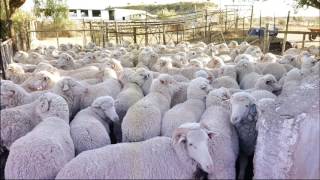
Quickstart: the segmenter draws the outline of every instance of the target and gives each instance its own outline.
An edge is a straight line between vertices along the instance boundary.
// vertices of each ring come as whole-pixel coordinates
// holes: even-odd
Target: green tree
[[[54,25],[58,28],[68,21],[69,13],[69,11],[65,1],[53,0],[34,0],[34,12],[35,16],[39,17],[43,16],[47,17],[51,17],[53,20]]]
[[[308,7],[310,6],[315,8],[320,9],[320,1],[318,0],[294,0],[297,2],[297,6],[300,7],[306,6]]]
[[[13,40],[13,50],[16,51],[17,51],[16,41],[15,30],[14,30],[12,18],[17,9],[21,7],[25,2],[27,0],[1,0],[1,18],[0,22],[1,28],[1,34],[0,38],[3,40],[10,38]]]

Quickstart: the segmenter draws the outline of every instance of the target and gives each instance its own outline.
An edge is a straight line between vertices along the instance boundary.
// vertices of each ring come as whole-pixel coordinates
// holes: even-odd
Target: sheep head
[[[103,96],[98,98],[92,103],[92,105],[91,106],[99,111],[99,110],[103,111],[104,116],[102,117],[107,117],[114,122],[119,122],[119,118],[114,105],[114,101],[112,97],[108,96]]]
[[[257,114],[256,109],[256,102],[255,98],[248,93],[246,92],[238,92],[234,94],[233,94],[230,99],[231,103],[231,111],[232,109],[231,118],[231,123],[235,125],[240,123],[244,120],[254,121],[256,119],[250,116],[254,116]]]
[[[230,109],[230,100],[231,94],[227,88],[221,87],[222,88],[211,90],[207,96],[206,101],[206,107],[209,107],[213,105],[221,106],[227,108],[225,109]]]
[[[209,173],[213,170],[213,162],[210,154],[208,148],[208,140],[213,138],[215,134],[207,129],[207,128],[203,126],[198,123],[185,123],[180,126],[174,131],[172,139],[173,139],[173,144],[178,155],[181,161],[190,161],[194,164],[199,164],[201,168],[205,171]]]
[[[280,84],[279,84],[274,76],[270,74],[268,74],[263,76],[258,79],[255,85],[255,88],[258,89],[266,90],[270,92],[276,93],[280,92],[282,88]]]
[[[201,77],[199,77],[197,78],[192,80],[189,84],[187,90],[187,98],[190,99],[197,99],[204,100],[206,96],[212,89],[211,85],[209,84],[209,80],[205,78]]]

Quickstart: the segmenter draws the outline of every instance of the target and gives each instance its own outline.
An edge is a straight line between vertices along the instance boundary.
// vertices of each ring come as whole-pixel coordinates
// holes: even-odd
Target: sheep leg
[[[243,179],[245,178],[246,168],[248,164],[248,157],[246,155],[242,154],[240,154],[239,159],[239,172],[238,179]]]

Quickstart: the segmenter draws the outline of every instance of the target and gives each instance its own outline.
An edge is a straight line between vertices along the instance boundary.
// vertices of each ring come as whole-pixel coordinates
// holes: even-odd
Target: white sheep
[[[223,76],[219,77],[213,80],[212,81],[211,83],[213,88],[218,88],[223,87],[227,88],[240,89],[240,88],[236,80],[231,77],[227,76]]]
[[[161,125],[161,121],[165,112],[169,110],[172,97],[175,92],[179,90],[177,83],[171,76],[166,74],[162,74],[157,79],[153,80],[149,94],[130,107],[125,116],[122,123],[122,138],[123,142],[134,141],[142,141],[160,135]]]
[[[246,75],[251,73],[255,72],[255,68],[253,64],[248,60],[247,59],[243,59],[241,60],[237,63],[236,63],[235,67],[237,74],[237,79],[238,83],[240,83]]]
[[[237,80],[237,71],[234,65],[225,65],[220,68],[219,69],[218,73],[218,77],[224,76],[228,76],[234,79],[235,80]]]
[[[119,118],[115,110],[114,104],[114,100],[109,96],[104,96],[96,99],[92,104],[92,105],[82,110],[78,113],[76,115],[70,124],[70,128],[71,136],[73,140],[76,154],[79,154],[84,151],[99,148],[111,143],[109,135],[110,131],[109,126],[107,120],[110,119],[111,121],[118,122]]]
[[[0,93],[1,101],[1,109],[6,108],[10,108],[30,103],[37,99],[42,93],[29,93],[19,85],[15,84],[11,81],[6,80],[2,80],[0,81],[1,89],[1,95]]]
[[[213,58],[205,65],[209,68],[213,68],[211,69],[216,68],[220,68],[225,65],[223,60],[222,59],[222,58],[215,56],[211,57]]]
[[[179,90],[174,93],[172,97],[170,107],[173,107],[178,104],[185,102],[187,99],[187,89],[189,85],[189,82],[178,82],[180,88],[179,89]]]
[[[224,88],[220,88],[211,91],[208,95],[206,99],[206,109],[201,118],[200,123],[207,127],[210,131],[214,133],[214,137],[209,142],[209,151],[214,160],[213,163],[213,170],[209,174],[208,179],[236,179],[236,162],[238,155],[239,148],[237,132],[233,126],[230,121],[231,110],[230,109],[230,101],[229,103],[230,95],[228,89]]]
[[[240,165],[238,178],[241,179],[245,177],[245,172],[250,158],[254,153],[256,142],[257,135],[258,133],[256,129],[256,124],[258,117],[256,106],[256,101],[253,96],[246,92],[237,92],[231,96],[231,108],[232,110],[230,119],[236,130],[238,135],[239,141],[240,154],[239,159]]]
[[[260,47],[256,46],[252,46],[248,47],[245,51],[244,54],[249,54],[254,57],[255,61],[259,61],[263,56],[263,52],[261,51]]]
[[[15,63],[10,63],[12,64],[9,64],[6,70],[6,76],[7,80],[10,80],[17,84],[21,84],[22,83],[32,75],[31,73],[28,73],[24,71],[23,67],[19,64]]]
[[[96,98],[103,96],[110,96],[115,99],[120,92],[122,88],[122,86],[118,79],[111,78],[107,78],[109,79],[105,79],[102,83],[95,84],[93,85],[87,84],[83,84],[88,90],[84,97],[82,98],[81,103],[81,109],[85,108],[91,105]]]
[[[161,129],[161,135],[169,137],[172,136],[173,131],[182,124],[189,122],[198,122],[201,116],[205,109],[205,98],[209,91],[212,89],[207,79],[200,77],[195,79],[190,82],[187,91],[187,99],[185,102],[176,105],[165,113],[162,120]]]
[[[5,168],[5,179],[54,179],[62,167],[74,157],[75,153],[73,142],[70,136],[70,128],[68,124],[65,120],[55,117],[48,117],[36,126],[33,130],[17,140],[11,145],[9,154]]]
[[[286,68],[281,64],[277,63],[268,63],[263,67],[262,72],[264,74],[271,74],[278,80],[280,80],[283,75],[287,72]]]
[[[37,91],[49,90],[50,89],[60,80],[60,76],[55,75],[47,71],[41,71],[35,73],[22,83],[21,86],[22,87],[28,92]]]
[[[19,106],[13,108],[5,109],[1,110],[1,142],[6,148],[10,149],[11,144],[16,140],[24,135],[30,131],[45,118],[54,116],[65,120],[68,124],[69,120],[69,111],[68,106],[65,100],[61,97],[52,93],[46,93],[41,95],[37,100],[31,103]]]
[[[197,168],[197,166],[207,172],[211,169],[213,163],[210,155],[208,151],[208,139],[212,137],[212,133],[203,128],[198,124],[184,124],[177,129],[171,138],[165,137],[156,137],[142,142],[128,143],[124,143],[106,146],[102,148],[97,149],[84,152],[69,162],[59,173],[55,179],[86,179],[90,178],[101,179],[192,179]]]

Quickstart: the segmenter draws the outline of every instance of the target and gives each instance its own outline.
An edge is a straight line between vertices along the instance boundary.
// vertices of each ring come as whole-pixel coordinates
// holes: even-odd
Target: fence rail
[[[11,64],[13,61],[13,54],[12,41],[13,40],[9,39],[5,41],[4,42],[0,41],[0,54],[1,54],[0,58],[1,68],[0,66],[1,72],[1,77],[4,79],[6,79],[6,70],[9,64]]]

